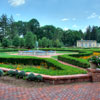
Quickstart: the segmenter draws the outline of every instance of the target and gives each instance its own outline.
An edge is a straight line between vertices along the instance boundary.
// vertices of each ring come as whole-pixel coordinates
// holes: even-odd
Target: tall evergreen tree
[[[93,26],[92,28],[91,35],[91,40],[97,40],[97,34],[96,27]]]
[[[7,17],[7,15],[3,14],[0,19],[0,40],[2,41],[3,38],[7,36],[7,34],[9,26],[9,21]]]
[[[91,40],[91,27],[89,26],[86,31],[85,38],[85,40]]]

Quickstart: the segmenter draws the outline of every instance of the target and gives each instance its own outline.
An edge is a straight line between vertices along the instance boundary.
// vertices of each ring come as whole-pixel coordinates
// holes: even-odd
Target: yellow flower
[[[37,66],[38,69],[40,69],[40,66]]]
[[[46,63],[47,62],[43,62],[39,65],[47,68],[48,67]]]
[[[16,70],[18,70],[23,69],[19,66],[17,66]]]

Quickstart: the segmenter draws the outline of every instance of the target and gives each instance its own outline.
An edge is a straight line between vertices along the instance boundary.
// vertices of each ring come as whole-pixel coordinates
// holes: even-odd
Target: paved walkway
[[[98,83],[82,83],[72,84],[52,86],[41,88],[22,88],[5,84],[1,83],[0,84],[0,100],[100,100],[100,82]]]
[[[56,60],[61,63],[65,65],[71,66],[74,67],[85,70],[87,69],[74,65],[70,64],[66,62],[65,62],[55,59]]]

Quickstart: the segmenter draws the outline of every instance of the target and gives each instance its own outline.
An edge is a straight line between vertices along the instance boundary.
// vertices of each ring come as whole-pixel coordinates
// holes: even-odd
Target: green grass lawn
[[[57,59],[58,59],[58,56],[52,56],[52,58]]]
[[[87,72],[87,71],[77,68],[71,66],[67,66],[62,64],[63,67],[64,65],[65,69],[66,70],[57,70],[47,69],[41,68],[37,68],[33,66],[28,65],[24,66],[25,65],[20,65],[20,66],[21,69],[19,70],[27,72],[32,72],[40,74],[50,75],[54,76],[65,75],[69,75],[82,74],[86,74]],[[15,68],[19,65],[5,64],[0,64],[0,67],[4,68],[15,69],[17,69]]]
[[[77,53],[77,52],[65,51],[56,51],[56,53]]]

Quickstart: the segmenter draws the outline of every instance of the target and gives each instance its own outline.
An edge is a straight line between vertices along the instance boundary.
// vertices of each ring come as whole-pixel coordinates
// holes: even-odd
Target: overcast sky
[[[0,0],[0,17],[3,14],[7,14],[8,16],[13,15],[14,19],[17,21],[19,20],[28,21],[33,18],[35,18],[39,21],[41,26],[46,25],[53,25],[57,27],[60,27],[67,30],[68,29],[76,29],[74,30],[83,29],[81,30],[85,31],[85,28],[89,25],[95,25],[100,26],[100,0]]]

